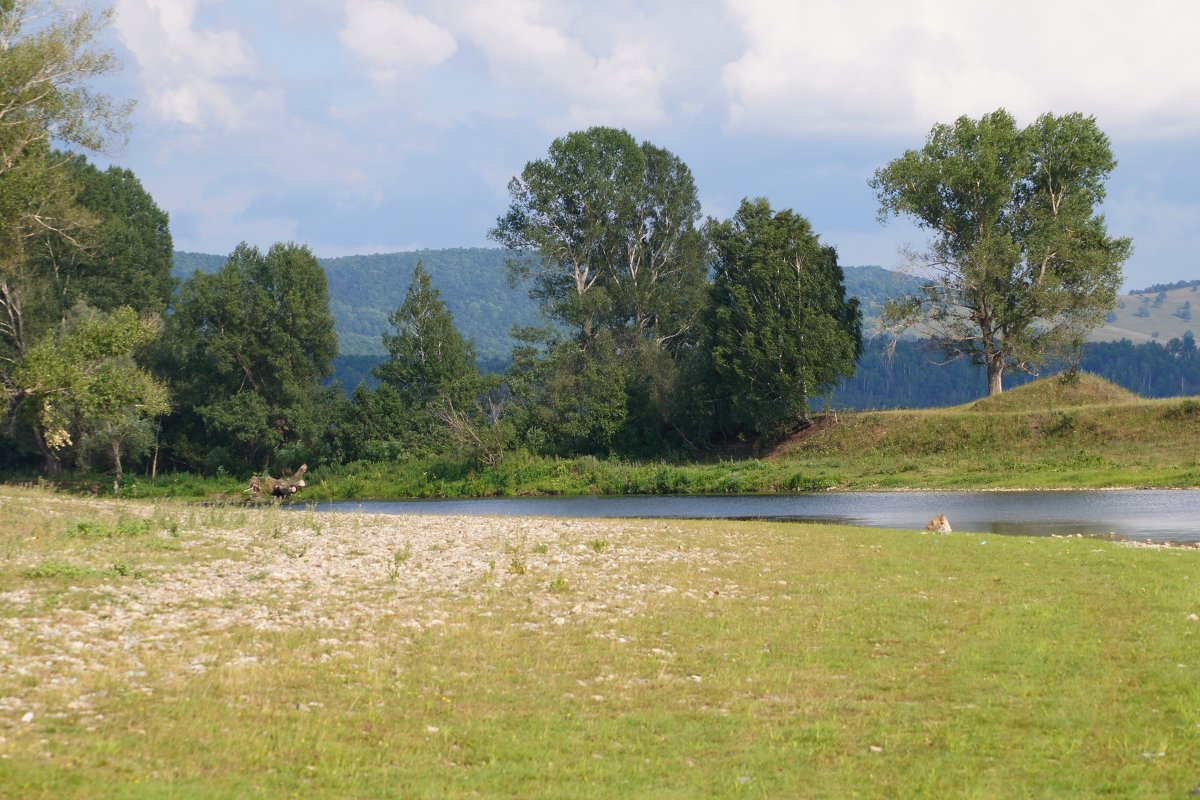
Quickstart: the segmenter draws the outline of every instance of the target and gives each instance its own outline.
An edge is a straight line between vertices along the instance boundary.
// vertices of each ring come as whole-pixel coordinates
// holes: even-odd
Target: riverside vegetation
[[[1200,402],[1189,398],[1146,400],[1094,376],[1081,374],[1071,383],[1058,378],[1043,379],[996,396],[953,408],[823,414],[810,428],[772,446],[765,452],[703,462],[636,461],[597,457],[553,458],[513,452],[493,466],[483,467],[470,460],[444,456],[330,466],[313,473],[300,500],[371,499],[602,494],[680,494],[889,489],[1088,488],[1179,488],[1200,486]],[[240,496],[245,483],[234,477],[207,478],[184,474],[127,483],[122,492],[127,496],[228,500]],[[111,487],[91,476],[57,484],[75,490],[106,492]]]
[[[1200,781],[1200,598],[1195,590],[1200,550],[1140,547],[1090,539],[997,537],[777,523],[386,517],[84,498],[11,487],[0,489],[0,794],[20,798],[307,797],[852,797],[1182,797]]]

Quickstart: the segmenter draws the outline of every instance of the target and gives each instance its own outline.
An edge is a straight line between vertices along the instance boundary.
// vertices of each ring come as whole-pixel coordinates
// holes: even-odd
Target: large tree
[[[915,328],[938,343],[948,359],[968,358],[987,369],[989,395],[1001,392],[1004,370],[1015,368],[1033,372],[1050,357],[1079,349],[1090,330],[1115,306],[1122,265],[1132,251],[1130,239],[1111,237],[1097,207],[1105,197],[1105,183],[1115,164],[1108,139],[1093,119],[1077,113],[1060,116],[1046,114],[1022,130],[1003,108],[976,120],[963,116],[951,125],[935,125],[921,150],[910,150],[877,171],[871,183],[879,198],[881,221],[894,214],[909,217],[932,235],[927,250],[907,254],[926,283],[918,293],[890,304],[885,318],[897,329]]]
[[[44,286],[40,274],[28,264],[31,249],[49,232],[72,243],[90,219],[74,203],[75,187],[64,173],[70,157],[51,149],[57,144],[101,152],[123,142],[131,103],[118,103],[94,88],[94,81],[117,67],[114,55],[99,43],[99,35],[111,18],[110,12],[95,12],[85,7],[69,8],[50,0],[0,0],[0,366],[5,374],[41,332],[36,319]]]
[[[535,297],[542,301],[550,315],[576,329],[585,344],[602,328],[615,332],[631,329],[662,344],[676,344],[693,331],[705,276],[701,239],[697,226],[701,211],[691,171],[677,156],[650,143],[639,144],[627,131],[604,127],[595,127],[554,140],[545,159],[533,160],[508,184],[512,204],[489,234],[495,241],[530,258],[516,260],[517,272],[533,272]]]
[[[178,456],[202,459],[215,445],[234,457],[242,468],[262,468],[286,445],[312,446],[322,433],[322,379],[329,375],[338,348],[324,270],[306,246],[276,243],[266,253],[246,244],[239,245],[216,274],[197,273],[183,285],[168,327],[168,345],[181,408],[174,436]],[[206,443],[201,447],[187,445],[188,441]]]
[[[425,407],[443,397],[462,402],[464,390],[470,400],[478,376],[473,345],[455,329],[453,317],[419,261],[402,305],[387,316],[393,330],[382,336],[390,357],[373,370],[374,377],[396,389],[407,403],[414,407]]]
[[[101,171],[80,155],[70,160],[67,171],[79,189],[75,202],[94,218],[94,224],[82,237],[82,248],[50,237],[34,258],[61,283],[60,294],[68,304],[83,296],[90,305],[107,310],[128,306],[140,312],[164,312],[176,286],[171,274],[173,263],[173,245],[167,213],[158,206],[132,171],[113,165]]]
[[[807,220],[789,209],[774,212],[766,199],[744,200],[732,220],[710,223],[710,236],[715,257],[703,352],[708,365],[704,382],[713,429],[725,437],[775,435],[791,430],[808,418],[810,399],[832,390],[840,379],[851,376],[861,348],[861,317],[856,300],[845,296],[844,280],[835,249],[822,244]]]
[[[97,43],[99,35],[111,20],[111,11],[94,11],[85,7],[64,9],[60,3],[49,0],[0,0],[0,176],[12,169],[30,145],[55,141],[98,151],[125,136],[131,103],[118,103],[92,87],[93,80],[113,71],[118,64],[112,52]]]

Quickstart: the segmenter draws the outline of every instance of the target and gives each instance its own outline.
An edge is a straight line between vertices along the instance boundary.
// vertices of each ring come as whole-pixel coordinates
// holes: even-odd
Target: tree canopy
[[[1105,182],[1115,165],[1108,139],[1093,119],[1077,113],[1060,116],[1047,114],[1020,130],[1011,115],[1002,109],[975,120],[967,117],[933,127],[923,148],[908,151],[876,172],[871,183],[879,198],[881,220],[895,214],[909,217],[932,235],[928,251],[908,254],[926,281],[919,291],[891,305],[886,318],[898,329],[915,326],[939,343],[948,359],[967,358],[987,369],[989,394],[1001,392],[1003,371],[1013,367],[1032,372],[1050,356],[1079,348],[1087,335],[1115,305],[1122,265],[1132,251],[1130,239],[1109,237],[1104,218],[1095,210],[1105,196]]]
[[[324,272],[307,246],[277,243],[265,253],[243,242],[231,254],[222,269],[215,274],[197,273],[183,285],[168,327],[171,369],[179,386],[180,403],[190,412],[183,421],[182,435],[204,443],[203,450],[219,447],[257,468],[266,464],[281,447],[297,443],[310,444],[320,433],[318,400],[321,379],[330,373],[337,346]],[[185,458],[205,458],[206,452],[179,453]]]
[[[708,361],[703,390],[708,394],[714,426],[726,436],[778,434],[793,428],[807,418],[811,399],[832,390],[841,379],[851,376],[861,348],[861,318],[856,299],[846,299],[842,272],[834,248],[822,244],[805,218],[788,209],[774,212],[766,199],[744,200],[732,220],[710,223],[710,235],[715,256],[714,275],[706,320],[705,350]]]
[[[91,440],[100,442],[111,458],[118,482],[121,478],[123,446],[127,439],[145,430],[148,423],[169,410],[167,386],[136,363],[134,356],[157,338],[161,322],[154,316],[141,318],[131,309],[123,306],[110,314],[82,305],[76,307],[52,334],[31,347],[13,377],[23,409],[32,421],[50,473],[57,472],[61,463],[60,454],[77,445],[84,446]]]
[[[72,285],[62,287],[64,297],[85,296],[94,307],[109,310],[126,305],[140,312],[164,312],[171,300],[175,282],[171,275],[173,264],[173,246],[167,213],[160,208],[131,170],[115,166],[100,170],[78,154],[70,160],[67,169],[79,189],[75,202],[94,217],[94,224],[82,238],[83,247],[59,247],[36,258],[56,257],[55,272]]]
[[[442,396],[460,394],[477,374],[473,345],[455,329],[453,318],[419,261],[403,304],[388,315],[393,331],[384,335],[383,341],[391,357],[375,370],[375,376],[398,391],[405,402],[415,407],[425,406]]]
[[[585,342],[601,328],[616,332],[630,329],[668,344],[692,333],[704,281],[703,247],[698,228],[700,208],[692,172],[677,156],[646,141],[640,145],[626,130],[595,127],[554,140],[545,159],[531,161],[508,185],[512,204],[488,235],[507,248],[529,254],[530,258],[513,262],[518,273],[533,272],[535,293],[551,316],[576,329]]]

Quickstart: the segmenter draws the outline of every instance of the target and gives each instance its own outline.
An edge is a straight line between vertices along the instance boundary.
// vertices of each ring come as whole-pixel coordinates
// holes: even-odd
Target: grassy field
[[[1185,797],[1200,781],[1200,550],[1142,548],[1072,537],[1035,539],[766,523],[377,517],[102,500],[2,487],[0,516],[0,796],[19,798],[889,797]]]

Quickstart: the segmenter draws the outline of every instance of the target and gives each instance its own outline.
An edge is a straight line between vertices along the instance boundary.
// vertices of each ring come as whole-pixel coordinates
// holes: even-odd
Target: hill
[[[950,408],[842,413],[820,417],[818,423],[777,445],[766,458],[782,473],[789,467],[803,469],[805,484],[858,489],[877,487],[967,488],[1012,487],[1194,486],[1200,484],[1200,469],[1193,455],[1200,446],[1200,404],[1189,398],[1146,400],[1099,378],[1083,374],[1075,385],[1063,385],[1058,378],[1044,378],[996,397]]]
[[[504,263],[509,256],[506,251],[488,248],[454,248],[445,249],[320,259],[328,275],[332,310],[336,319],[343,355],[382,355],[386,353],[380,338],[389,327],[387,315],[402,304],[417,263],[421,261],[454,318],[456,326],[467,337],[474,340],[478,358],[482,364],[507,361],[516,342],[510,335],[513,326],[535,324],[540,320],[540,309],[528,296],[526,288],[509,286]]]
[[[454,248],[318,259],[325,266],[343,355],[381,356],[384,352],[379,336],[387,329],[387,314],[401,303],[417,261],[421,259],[463,333],[475,340],[480,361],[507,360],[514,342],[509,335],[512,325],[537,323],[540,313],[523,288],[508,286],[504,266],[506,251],[492,248]],[[1088,341],[1101,342],[1127,339],[1136,344],[1157,341],[1163,344],[1195,328],[1192,319],[1194,301],[1200,301],[1200,281],[1180,282],[1166,286],[1155,286],[1120,296],[1118,308],[1110,315],[1105,326],[1094,331]],[[864,318],[864,330],[870,334],[879,333],[878,319],[885,301],[915,290],[921,282],[914,276],[872,265],[844,267],[846,294],[859,299]],[[182,280],[197,270],[213,272],[225,262],[225,256],[176,251],[173,274]]]
[[[1073,381],[1042,379],[996,395],[984,398],[961,407],[957,410],[989,413],[1033,412],[1049,409],[1076,408],[1134,402],[1142,400],[1137,394],[1092,374],[1082,373]]]
[[[388,328],[387,315],[402,303],[417,261],[421,260],[463,334],[474,340],[481,363],[507,360],[515,343],[509,334],[514,324],[538,324],[541,320],[538,306],[528,298],[526,287],[509,287],[504,265],[509,253],[495,248],[452,248],[317,259],[325,268],[329,283],[330,296],[343,356],[383,356],[385,352],[380,337]],[[859,298],[867,330],[875,330],[884,301],[914,289],[920,282],[914,277],[875,266],[844,267],[847,295]],[[196,271],[215,272],[225,263],[225,256],[176,250],[173,274],[183,281]]]
[[[528,297],[526,287],[509,287],[505,266],[508,252],[493,248],[453,248],[317,259],[325,268],[329,284],[331,306],[339,336],[341,357],[356,357],[353,378],[361,373],[360,365],[386,354],[380,337],[388,328],[387,315],[402,303],[418,259],[422,262],[434,286],[439,289],[462,334],[474,340],[481,365],[497,367],[507,361],[516,342],[509,336],[513,326],[541,323],[539,307]],[[859,298],[866,328],[874,330],[884,301],[916,287],[918,279],[876,266],[845,267],[846,293]],[[225,263],[225,256],[176,250],[173,274],[182,281],[197,271],[214,272]]]
[[[417,262],[421,261],[464,335],[474,340],[478,359],[484,367],[505,363],[516,343],[509,334],[514,324],[535,324],[540,320],[538,306],[528,298],[526,288],[508,286],[504,264],[508,252],[491,248],[454,248],[318,259],[326,271],[341,357],[383,357],[386,353],[380,337],[389,327],[387,316],[402,303]],[[173,275],[184,280],[197,270],[213,273],[225,263],[225,256],[176,251]]]
[[[864,333],[879,333],[879,319],[884,303],[889,299],[916,291],[922,282],[918,278],[904,273],[888,270],[876,265],[843,267],[847,296],[858,298],[863,315]]]
[[[370,370],[385,354],[380,336],[388,329],[387,315],[401,304],[418,260],[422,261],[452,314],[459,329],[474,342],[483,369],[503,369],[516,342],[509,336],[513,326],[540,323],[540,312],[523,287],[508,286],[505,267],[506,251],[492,248],[455,248],[319,259],[327,273],[334,316],[341,346],[334,377],[349,389],[370,378]],[[1160,347],[1191,329],[1191,300],[1200,298],[1198,285],[1183,283],[1124,295],[1106,327],[1095,332],[1085,350],[1083,366],[1143,395],[1156,397],[1193,393],[1200,389],[1200,362],[1178,358]],[[836,408],[883,408],[948,406],[979,399],[985,386],[978,369],[964,361],[943,366],[924,342],[906,339],[892,352],[878,339],[868,342],[855,377],[841,385],[831,401]],[[878,331],[878,319],[884,303],[890,298],[913,291],[921,282],[913,276],[869,265],[844,267],[846,293],[859,299],[867,335]],[[224,256],[176,251],[174,275],[185,279],[196,270],[215,271],[225,262]],[[1030,378],[1014,372],[1006,377],[1006,386],[1016,387]]]
[[[1165,343],[1174,338],[1181,338],[1189,330],[1195,334],[1200,325],[1193,323],[1193,314],[1200,314],[1200,285],[1180,282],[1184,284],[1170,289],[1158,287],[1121,296],[1116,310],[1108,316],[1105,326],[1094,331],[1088,341],[1117,341],[1125,338],[1136,344],[1154,341]]]

